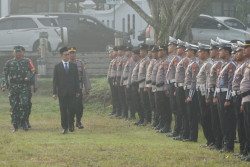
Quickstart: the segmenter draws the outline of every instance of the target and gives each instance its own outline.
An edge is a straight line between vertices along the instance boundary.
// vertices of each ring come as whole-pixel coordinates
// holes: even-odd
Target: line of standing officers
[[[116,46],[108,52],[111,59],[107,76],[111,91],[113,110],[110,114],[111,117],[135,120],[138,112],[139,120],[133,124],[140,126],[145,126],[152,122],[152,127],[160,133],[167,133],[167,137],[173,137],[173,140],[188,142],[197,142],[198,136],[198,124],[200,123],[207,142],[200,146],[212,149],[217,149],[220,153],[229,152],[234,152],[234,145],[236,138],[236,128],[240,145],[240,152],[234,155],[244,160],[250,161],[248,154],[250,151],[250,96],[250,41],[248,40],[243,43],[239,41],[227,41],[219,38],[211,41],[210,45],[199,43],[195,45],[170,37],[167,45],[154,46],[142,44],[135,48],[123,46]],[[173,114],[174,126],[172,131],[171,127]]]

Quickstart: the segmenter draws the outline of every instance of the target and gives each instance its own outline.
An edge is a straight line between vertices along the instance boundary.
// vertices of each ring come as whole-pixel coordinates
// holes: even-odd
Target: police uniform
[[[206,104],[206,97],[208,81],[210,71],[212,64],[213,63],[211,58],[208,58],[202,65],[197,76],[197,82],[196,87],[198,98],[200,110],[201,119],[201,123],[203,130],[204,135],[206,139],[207,140],[206,145],[201,145],[201,147],[204,147],[213,145],[215,141],[214,142],[213,130],[212,132],[211,114],[209,105]],[[198,42],[199,50],[200,51],[206,50],[209,55],[209,53],[210,47],[211,46],[199,43]]]
[[[83,96],[82,92],[83,86],[87,92],[92,89],[90,81],[88,76],[86,67],[85,63],[78,59],[76,59],[74,63],[77,65],[79,79],[80,87],[80,95],[77,99],[76,97],[76,109],[75,113],[76,119],[76,127],[79,127],[77,128],[82,129],[83,127],[81,120],[83,113],[84,106],[83,105]],[[76,53],[76,48],[73,47],[68,49],[69,52],[73,52]]]
[[[181,135],[173,139],[176,140],[189,139],[189,121],[186,108],[185,97],[184,85],[185,77],[185,73],[188,66],[189,62],[190,61],[188,57],[184,56],[185,57],[181,58],[177,65],[176,69],[175,80],[176,101],[177,103],[177,110],[176,112],[182,122],[179,124],[182,124],[180,134]],[[183,47],[185,48],[185,43],[182,41],[178,39],[177,41],[177,45],[178,43],[177,49]]]
[[[138,75],[139,71],[139,67],[141,59],[136,62],[132,63],[132,70],[131,81],[132,93],[132,105],[135,109],[135,112],[138,112],[139,117],[139,121],[134,124],[136,125],[140,125],[144,123],[143,114],[143,112],[140,100],[140,96],[138,91],[139,91]],[[139,56],[140,54],[140,50],[136,48],[131,52]]]
[[[116,56],[112,61],[111,69],[110,74],[111,81],[110,81],[113,86],[112,98],[113,110],[113,114],[111,114],[111,117],[116,116],[117,116],[119,112],[117,112],[121,110],[120,105],[118,105],[119,101],[118,96],[118,86],[119,85],[115,84],[116,80],[117,62],[116,64],[118,58]],[[114,51],[117,51],[117,47],[114,47]]]
[[[24,130],[28,130],[28,126],[26,120],[29,108],[28,99],[28,83],[34,75],[35,73],[35,68],[31,69],[30,67],[32,63],[27,59],[25,59],[21,58],[20,60],[16,60],[15,58],[12,59],[7,61],[5,65],[2,79],[1,86],[3,88],[8,88],[9,92],[9,99],[11,107],[10,112],[11,113],[12,123],[14,127],[15,132],[18,128],[18,124],[21,123],[23,127]],[[14,47],[15,52],[21,52],[21,47],[19,46],[15,46],[17,47]],[[26,82],[25,78],[29,78]]]
[[[199,65],[198,61],[200,61],[195,57],[191,60],[190,61],[185,74],[185,79],[184,86],[186,99],[191,97],[192,101],[186,103],[188,116],[189,122],[189,126],[190,130],[189,139],[185,140],[188,141],[190,141],[197,142],[198,134],[198,119],[199,109],[197,105],[198,101],[196,89],[196,77],[199,71]],[[198,50],[198,46],[190,44],[186,46],[186,50],[190,50],[189,49],[197,51]]]
[[[156,128],[156,130],[160,130],[158,132],[162,133],[166,133],[171,131],[171,123],[172,119],[171,112],[169,106],[170,105],[169,98],[166,94],[166,84],[165,78],[167,71],[169,67],[170,61],[168,57],[166,55],[166,57],[162,59],[158,67],[157,73],[156,76],[156,103],[157,109],[159,112],[159,123]],[[159,46],[159,51],[164,49],[167,50],[167,46],[165,45],[163,46]]]
[[[215,103],[213,103],[213,101],[215,90],[217,79],[220,72],[221,67],[222,63],[220,59],[216,59],[218,60],[213,60],[213,62],[212,66],[210,70],[209,76],[207,84],[207,89],[206,98],[209,102],[210,109],[211,115],[211,121],[214,139],[214,145],[209,147],[210,148],[218,149],[218,150],[222,148],[222,143],[223,137],[220,124],[220,121],[218,113],[217,104]],[[214,49],[218,49],[219,45],[219,43],[218,43],[213,40],[211,40],[210,46],[210,50]]]
[[[231,93],[232,87],[232,82],[236,66],[235,65],[231,58],[228,58],[228,60],[222,63],[221,69],[217,80],[216,86],[215,97],[217,97],[218,103],[217,105],[218,109],[221,127],[224,143],[225,144],[224,149],[220,151],[223,152],[233,152],[234,150],[235,127],[236,121],[235,115],[232,106],[226,107],[224,106],[225,102],[230,102],[230,105],[232,105]],[[219,44],[220,49],[224,48],[225,49],[231,49],[231,44],[228,42],[220,39]]]
[[[132,57],[131,57],[127,59],[125,64],[123,68],[122,83],[124,87],[125,91],[126,103],[127,107],[130,111],[130,119],[135,119],[135,114],[133,113],[135,113],[134,109],[131,105],[131,99],[132,95],[131,88],[129,81],[131,77],[132,71],[131,66],[133,62],[133,61]],[[128,118],[128,111],[127,109],[124,113],[125,118]],[[126,47],[125,51],[131,51],[132,49],[132,47]]]
[[[244,117],[244,124],[246,136],[248,144],[248,150],[247,148],[248,154],[250,151],[249,147],[250,137],[250,66],[249,59],[250,55],[246,55],[248,59],[248,61],[244,70],[243,71],[243,79],[241,80],[240,87],[241,94],[242,100],[242,104],[244,108],[244,113],[243,111]],[[250,40],[248,40],[244,42],[244,47],[245,49],[249,49],[250,45]],[[250,158],[249,153],[243,160],[245,160],[250,161]]]
[[[169,55],[170,62],[168,70],[165,77],[166,79],[167,86],[167,90],[169,93],[170,104],[170,108],[171,116],[173,112],[174,113],[175,119],[175,123],[174,132],[170,134],[168,134],[168,137],[175,137],[179,135],[181,130],[182,122],[181,116],[177,116],[180,114],[178,112],[177,114],[177,109],[176,96],[174,95],[175,89],[175,77],[176,69],[177,65],[180,60],[180,57],[177,55]],[[170,36],[168,45],[173,45],[177,46],[177,40],[174,38]]]
[[[149,111],[148,121],[151,122],[152,118],[152,112],[155,112],[155,102],[154,93],[152,91],[152,74],[153,68],[157,61],[156,59],[152,58],[150,61],[150,62],[147,69],[146,76],[146,82],[145,86],[147,89],[149,100],[151,111],[150,113]],[[148,49],[148,50],[154,52],[158,50],[155,50],[155,48],[158,49],[157,46],[154,46],[150,45]]]
[[[152,111],[151,110],[150,104],[149,101],[149,97],[147,91],[144,91],[144,90],[146,83],[146,74],[148,66],[150,62],[150,57],[149,59],[148,54],[146,57],[141,59],[139,66],[138,80],[139,84],[140,94],[141,106],[143,110],[142,119],[144,120],[144,124],[142,125],[146,125],[146,124],[151,122],[150,117]],[[148,48],[149,47],[145,44],[139,44],[140,50],[147,50]]]
[[[247,66],[247,62],[242,63],[244,64],[238,64],[236,69],[235,72],[232,83],[232,98],[234,111],[236,116],[236,120],[238,127],[238,134],[240,145],[240,151],[239,155],[247,155],[247,148],[248,144],[245,131],[244,124],[244,118],[243,114],[240,110],[241,105],[242,101],[240,89],[240,85],[242,78],[243,80],[244,71]],[[236,52],[241,50],[242,48],[243,50],[243,43],[239,46],[238,44]]]

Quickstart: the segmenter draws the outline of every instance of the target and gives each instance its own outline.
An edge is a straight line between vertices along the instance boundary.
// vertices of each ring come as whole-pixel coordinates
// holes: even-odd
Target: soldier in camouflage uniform
[[[224,143],[224,148],[219,152],[233,152],[234,150],[235,126],[236,122],[236,118],[233,110],[232,103],[231,93],[232,89],[232,82],[234,74],[236,67],[235,63],[232,61],[231,52],[231,45],[230,41],[227,41],[219,39],[219,56],[222,60],[222,64],[216,85],[215,97],[214,102],[217,102],[217,106],[218,108],[221,127]]]
[[[76,115],[76,127],[78,127],[80,129],[84,128],[84,127],[81,122],[81,120],[83,113],[84,106],[83,105],[83,96],[82,92],[83,86],[84,85],[85,90],[85,94],[88,95],[90,90],[92,89],[90,81],[88,76],[86,67],[85,63],[78,59],[76,59],[76,48],[74,47],[70,47],[68,51],[70,55],[70,62],[72,62],[76,64],[78,69],[78,73],[80,86],[80,95],[77,99],[76,97],[76,110],[74,114]]]
[[[32,76],[32,78],[28,84],[28,100],[29,108],[26,120],[27,122],[28,128],[32,128],[31,127],[29,119],[31,112],[32,104],[31,100],[32,96],[32,85],[33,87],[33,92],[35,93],[37,91],[38,87],[37,75],[36,72],[33,78]],[[22,45],[21,47],[22,53],[22,57],[28,60],[28,61],[32,61],[29,58],[25,58],[24,55],[25,53],[25,49]],[[33,66],[32,68],[34,68]]]
[[[20,122],[23,127],[23,129],[27,131],[28,129],[27,121],[26,120],[29,108],[28,99],[28,83],[34,75],[35,73],[35,69],[31,61],[27,59],[23,59],[22,56],[22,49],[19,45],[18,46],[14,47],[13,55],[14,53],[14,58],[6,62],[4,69],[4,73],[2,79],[1,85],[2,91],[9,90],[9,99],[11,107],[10,111],[12,120],[12,123],[14,127],[14,131],[13,132],[17,131],[18,127],[18,123]]]

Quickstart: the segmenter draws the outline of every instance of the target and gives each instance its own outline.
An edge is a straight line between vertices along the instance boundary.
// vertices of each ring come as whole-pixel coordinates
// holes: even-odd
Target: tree
[[[132,0],[124,0],[127,4],[131,6],[144,20],[154,28],[155,32],[155,43],[164,43],[168,41],[168,36],[172,36],[176,38],[182,39],[186,38],[187,42],[192,40],[191,25],[195,20],[207,6],[214,0],[147,0],[151,12],[152,18],[146,13]]]

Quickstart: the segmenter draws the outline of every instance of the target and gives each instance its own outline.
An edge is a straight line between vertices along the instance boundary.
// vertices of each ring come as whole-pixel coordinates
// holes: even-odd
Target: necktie
[[[67,61],[65,64],[65,71],[67,75],[69,69]]]

